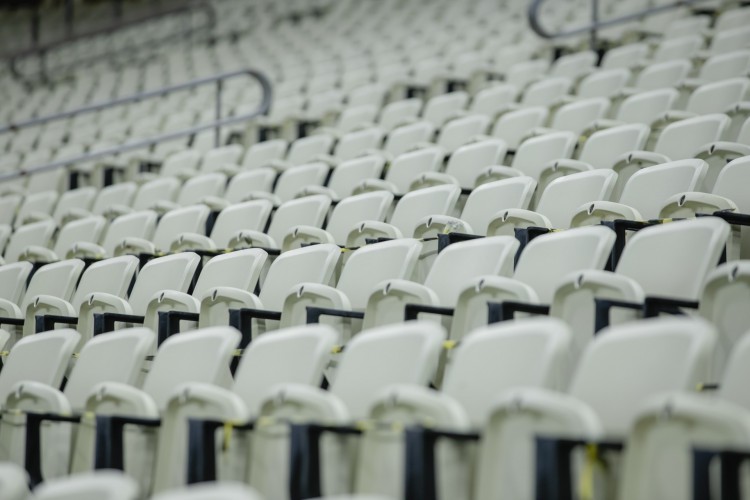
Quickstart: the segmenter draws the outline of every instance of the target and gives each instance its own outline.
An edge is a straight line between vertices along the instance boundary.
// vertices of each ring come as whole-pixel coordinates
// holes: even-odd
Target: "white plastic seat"
[[[618,68],[616,69],[603,69],[593,72],[583,79],[578,86],[576,93],[577,97],[582,98],[589,98],[602,97],[609,98],[614,96],[623,89],[630,79],[631,75],[630,71],[624,68]]]
[[[14,229],[29,222],[34,222],[40,220],[50,219],[58,199],[58,195],[57,191],[45,191],[27,195],[19,207],[14,220]]]
[[[136,481],[122,472],[113,470],[104,470],[93,472],[77,474],[69,477],[48,482],[40,486],[34,490],[34,498],[46,500],[131,500],[138,497],[140,490]]]
[[[573,84],[572,80],[566,77],[549,77],[545,79],[540,80],[526,88],[520,100],[520,104],[524,107],[535,106],[550,106],[560,101],[563,97],[569,93],[572,88]]]
[[[114,251],[115,255],[122,255],[126,253],[144,253],[154,255],[158,252],[164,252],[168,251],[172,242],[178,238],[180,234],[189,232],[196,233],[205,233],[205,225],[211,209],[204,205],[193,205],[172,210],[165,214],[159,221],[150,241],[130,236],[121,239]]]
[[[5,462],[0,465],[0,493],[6,500],[26,500],[29,494],[27,483],[28,481],[28,476],[25,470],[21,467],[9,462]]]
[[[152,497],[153,500],[262,500],[255,490],[239,483],[228,483],[223,481],[215,483],[202,483],[175,489],[171,489],[157,494]]]
[[[369,179],[378,179],[382,172],[386,161],[383,156],[376,154],[370,155],[341,162],[331,172],[326,186],[308,186],[298,193],[299,196],[305,196],[313,194],[326,194],[334,201],[339,201],[353,194],[358,185],[364,180]]]
[[[412,184],[421,174],[438,171],[443,158],[443,152],[435,146],[401,154],[392,161],[383,180],[377,179],[364,179],[355,190],[354,194],[368,190],[387,190],[395,194],[403,194],[408,192]]]
[[[509,150],[513,151],[517,150],[523,140],[528,137],[529,132],[545,123],[549,114],[548,108],[544,106],[538,106],[519,109],[502,114],[497,120],[491,129],[490,135],[502,139],[507,143]]]
[[[286,153],[288,146],[287,142],[281,139],[264,141],[260,143],[254,144],[247,149],[243,157],[241,164],[242,168],[247,170],[269,166],[273,160],[282,160]]]
[[[423,119],[431,123],[436,127],[442,127],[445,122],[453,115],[465,108],[469,100],[468,94],[461,91],[457,91],[431,98],[426,103],[422,113]]]
[[[235,165],[239,163],[241,157],[243,156],[244,150],[239,144],[232,144],[208,150],[202,157],[200,170],[203,172],[213,172],[221,170],[223,165]]]
[[[290,167],[302,165],[315,160],[318,156],[329,154],[334,141],[333,137],[326,134],[322,134],[298,139],[291,143],[285,159],[283,160],[274,160],[269,163],[269,166],[282,171]]]
[[[489,166],[501,164],[507,152],[507,148],[504,141],[496,139],[486,139],[464,145],[456,149],[451,155],[443,173],[424,172],[411,186],[412,190],[416,187],[425,187],[440,184],[458,184],[464,191],[473,189],[476,183],[476,179],[483,169]]]
[[[349,132],[340,137],[333,151],[333,163],[352,159],[362,154],[367,151],[378,148],[382,142],[384,133],[381,129],[374,127],[361,130]]]
[[[29,224],[26,224],[15,229],[8,241],[3,256],[5,262],[10,263],[17,262],[25,250],[29,247],[35,246],[40,247],[47,247],[51,241],[56,228],[55,223],[51,220],[45,220]]]
[[[484,89],[476,93],[473,97],[467,111],[471,114],[482,114],[490,118],[494,118],[496,114],[505,109],[514,102],[518,94],[518,90],[513,84],[498,84]]]
[[[435,132],[435,127],[431,122],[425,121],[419,121],[410,124],[401,126],[390,131],[385,139],[382,150],[385,154],[391,157],[396,157],[408,151],[420,143],[430,142]]]
[[[412,98],[407,100],[396,101],[388,104],[381,110],[378,122],[378,126],[387,132],[392,130],[406,121],[412,119],[416,119],[422,107],[422,99]]]
[[[277,177],[277,173],[273,168],[267,167],[258,167],[237,174],[230,180],[222,198],[218,199],[210,199],[212,205],[219,206],[222,199],[229,204],[234,203],[238,203],[252,199],[251,193],[257,197],[259,193],[266,193],[270,194],[272,192],[274,183]]]
[[[100,216],[92,216],[69,222],[62,227],[58,234],[54,245],[52,249],[41,246],[27,246],[25,250],[20,254],[19,259],[34,261],[49,262],[53,262],[65,258],[71,257],[75,247],[80,244],[86,245],[98,242],[106,226],[106,221],[104,217]]]
[[[702,36],[696,34],[672,39],[666,39],[661,42],[652,56],[652,60],[656,62],[662,62],[677,59],[691,59],[704,46],[704,40]]]
[[[61,194],[54,211],[52,215],[53,220],[59,225],[61,225],[68,221],[65,219],[72,214],[88,212],[92,207],[99,192],[95,187],[82,187],[75,189],[69,190]]]
[[[465,144],[484,133],[489,122],[489,118],[482,115],[471,115],[447,121],[441,128],[436,139],[436,144],[448,154],[452,153]]]
[[[584,75],[594,67],[597,61],[598,57],[593,51],[580,51],[574,53],[565,55],[555,60],[550,69],[549,74],[554,77],[565,77],[574,80]]]
[[[223,173],[213,172],[194,176],[188,179],[182,186],[174,202],[157,202],[153,208],[161,212],[166,212],[177,208],[200,203],[205,199],[211,197],[217,197],[223,195],[227,182],[227,178]]]
[[[169,155],[162,164],[159,173],[162,176],[179,176],[183,174],[189,175],[197,170],[201,162],[203,154],[200,151],[192,149],[187,149],[182,151]]]
[[[246,194],[246,199],[268,199],[278,206],[293,199],[304,190],[307,186],[322,186],[330,170],[329,166],[326,162],[320,161],[297,166],[293,166],[283,171],[277,178],[272,194],[262,191],[251,191]]]

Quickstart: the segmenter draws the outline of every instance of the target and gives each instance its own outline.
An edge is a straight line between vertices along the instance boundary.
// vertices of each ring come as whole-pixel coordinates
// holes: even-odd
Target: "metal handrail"
[[[43,44],[34,43],[32,47],[8,54],[4,54],[0,56],[7,61],[12,74],[19,78],[24,78],[18,67],[18,61],[31,56],[38,56],[41,70],[39,75],[43,80],[47,80],[46,56],[52,51],[68,44],[92,37],[108,34],[116,30],[125,29],[142,23],[149,22],[165,17],[183,14],[192,14],[196,12],[204,12],[206,16],[206,24],[198,29],[212,29],[216,23],[216,14],[210,2],[201,0],[194,0],[185,5],[172,8],[162,9],[144,16],[121,21],[81,33],[73,33],[69,29],[69,33],[66,37]],[[189,34],[196,30],[191,23],[184,32]],[[99,55],[82,61],[86,63],[104,56]],[[167,40],[176,35],[171,35]]]
[[[216,82],[217,86],[216,101],[216,120],[210,123],[131,142],[94,152],[90,152],[78,156],[8,173],[0,174],[0,181],[12,180],[34,174],[58,169],[76,163],[84,162],[136,149],[145,148],[159,143],[192,135],[205,130],[214,129],[215,133],[214,141],[216,146],[220,146],[220,131],[223,126],[244,122],[266,113],[270,108],[272,97],[272,87],[269,79],[261,72],[251,69],[246,69],[221,74],[135,95],[66,112],[30,120],[14,125],[22,127],[36,125],[63,118],[69,117],[82,112],[91,112],[147,98],[165,95],[172,91],[193,88],[207,83]],[[222,82],[226,79],[240,75],[246,75],[254,77],[260,84],[263,90],[261,102],[256,109],[251,112],[237,116],[225,118],[221,118],[221,106]],[[13,131],[12,125],[1,128],[1,132]]]
[[[648,16],[671,10],[677,8],[687,6],[698,3],[706,0],[681,0],[668,4],[647,8],[640,11],[614,18],[601,21],[599,19],[599,0],[592,0],[591,7],[591,23],[582,27],[554,33],[548,31],[540,24],[539,17],[539,9],[546,0],[532,0],[528,10],[528,18],[531,29],[542,37],[548,39],[554,39],[573,36],[583,34],[588,32],[590,35],[590,45],[593,51],[597,46],[597,31],[602,28],[610,27],[632,21],[640,20]]]

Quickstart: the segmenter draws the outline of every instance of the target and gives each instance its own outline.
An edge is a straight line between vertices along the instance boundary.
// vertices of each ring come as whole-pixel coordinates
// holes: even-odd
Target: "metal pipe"
[[[621,24],[632,21],[640,20],[644,17],[668,11],[673,9],[698,3],[705,0],[680,0],[673,3],[641,10],[640,11],[615,18],[602,21],[597,20],[586,26],[570,30],[553,33],[542,26],[539,20],[539,9],[545,0],[533,0],[528,9],[528,20],[531,28],[541,37],[547,39],[554,39],[578,35]],[[597,5],[596,9],[598,18],[598,0],[593,0],[592,6]]]
[[[258,107],[252,112],[238,116],[226,118],[202,125],[124,144],[103,150],[89,153],[31,168],[0,174],[0,182],[19,178],[38,173],[55,170],[72,164],[84,162],[136,149],[144,148],[158,143],[192,135],[207,130],[214,129],[218,131],[223,126],[244,122],[266,113],[270,107],[272,98],[272,90],[270,82],[264,74],[255,70],[247,69],[237,73],[249,74],[257,79],[263,90],[262,100]],[[212,79],[200,79],[212,81]]]

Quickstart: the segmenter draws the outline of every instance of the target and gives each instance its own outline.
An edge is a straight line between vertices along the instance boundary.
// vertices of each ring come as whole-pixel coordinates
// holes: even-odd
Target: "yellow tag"
[[[359,421],[355,423],[355,427],[359,430],[363,432],[367,431],[371,429],[372,429],[372,423],[368,421]]]
[[[80,357],[80,353],[78,352],[76,352],[72,354],[72,357],[76,359],[78,359]]]
[[[243,349],[235,349],[233,355],[235,357],[241,357],[243,353]]]
[[[443,342],[443,348],[446,350],[451,350],[455,348],[457,346],[458,342],[453,340],[447,340]]]
[[[223,443],[222,448],[225,452],[229,447],[233,431],[234,424],[230,421],[224,423],[223,430]]]
[[[582,500],[593,500],[594,496],[594,475],[595,469],[602,466],[598,453],[598,447],[594,444],[588,444],[586,447],[586,455],[582,470],[579,479],[579,495]]]
[[[337,345],[336,345],[331,348],[331,353],[333,354],[337,354],[342,352],[343,350],[343,346]]]
[[[95,413],[91,411],[86,411],[82,416],[82,422],[83,420],[88,421],[94,421],[96,417],[96,415]]]
[[[258,427],[264,427],[274,425],[276,421],[273,417],[265,416],[257,418],[255,426]]]
[[[351,251],[351,249],[347,248],[340,248],[340,252],[342,253],[346,253]]]
[[[8,350],[4,351],[0,351],[0,356],[5,357],[7,357],[9,355],[10,351],[6,351]]]

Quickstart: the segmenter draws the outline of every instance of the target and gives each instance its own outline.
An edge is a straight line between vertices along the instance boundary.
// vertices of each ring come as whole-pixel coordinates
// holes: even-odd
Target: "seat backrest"
[[[333,238],[336,244],[345,246],[348,234],[355,225],[363,221],[378,221],[382,222],[385,218],[394,198],[393,194],[387,191],[376,191],[347,197],[341,200],[334,208],[328,221],[326,228]]]
[[[549,114],[549,109],[545,106],[537,106],[511,111],[500,116],[492,127],[491,135],[505,141],[509,149],[513,151],[517,150],[527,133],[534,128],[542,126],[545,122]]]
[[[722,54],[746,48],[750,45],[750,30],[745,26],[716,33],[712,39],[710,49],[709,51],[711,55]]]
[[[293,165],[301,165],[315,159],[317,156],[329,153],[334,141],[331,136],[323,134],[324,135],[315,135],[298,139],[294,141],[291,145],[287,155],[287,161]]]
[[[695,159],[689,159],[670,162],[641,169],[632,175],[624,187],[619,202],[636,209],[645,219],[653,219],[658,217],[661,208],[669,197],[682,192],[696,191],[706,174],[707,166],[703,160]]]
[[[205,483],[193,484],[184,488],[173,489],[157,494],[152,497],[153,500],[262,500],[262,497],[252,488],[239,483],[229,482],[211,482]]]
[[[676,87],[684,81],[692,69],[692,65],[690,61],[685,59],[677,59],[668,61],[655,63],[645,67],[636,79],[634,87],[640,90],[645,91]]]
[[[35,381],[56,388],[61,384],[75,347],[81,336],[73,329],[60,329],[44,333],[44,335],[32,335],[24,337],[14,345],[4,364],[0,379],[0,401],[5,402],[13,387],[17,382],[26,381]]]
[[[697,151],[703,146],[720,139],[724,131],[729,126],[730,120],[725,114],[709,114],[678,121],[667,126],[661,133],[653,151],[665,155],[672,160],[679,160],[689,158],[693,158]]]
[[[362,310],[366,307],[369,296],[375,289],[377,284],[387,279],[410,279],[417,263],[422,246],[418,241],[410,238],[403,238],[365,246],[360,248],[351,254],[342,272],[337,285],[337,289],[346,294],[353,308]]]
[[[448,161],[445,172],[455,178],[463,189],[470,189],[474,188],[476,179],[484,168],[495,165],[501,164],[505,157],[507,152],[507,145],[503,140],[497,139],[489,139],[473,143],[467,144],[457,148],[451,155]]]
[[[19,208],[15,218],[15,226],[17,227],[24,223],[27,217],[33,213],[39,213],[48,215],[52,215],[56,203],[59,197],[57,191],[44,191],[30,194],[25,197]]]
[[[618,110],[617,119],[629,123],[633,123],[650,124],[666,112],[671,109],[679,96],[679,92],[673,88],[663,88],[659,89],[635,94],[625,99]]]
[[[604,226],[590,226],[546,234],[533,239],[523,250],[516,266],[514,278],[530,286],[536,293],[541,303],[550,303],[555,289],[562,278],[573,272],[589,269],[603,269],[615,241],[615,233]],[[566,257],[564,258],[549,258],[554,255]]]
[[[610,102],[608,98],[600,97],[592,97],[594,98],[581,99],[561,106],[556,112],[552,121],[551,127],[556,130],[569,131],[579,135],[593,122],[604,117],[610,106]]]
[[[158,291],[165,290],[171,290],[183,292],[187,292],[201,258],[197,254],[190,252],[184,252],[154,259],[148,262],[141,270],[129,298],[129,302],[135,315],[144,315],[149,302]]]
[[[267,166],[273,160],[282,159],[286,153],[289,144],[284,139],[275,139],[266,141],[252,145],[247,150],[242,161],[242,165],[243,169],[252,169]]]
[[[350,196],[358,185],[365,179],[372,179],[379,178],[383,170],[385,163],[385,158],[379,155],[370,155],[342,162],[336,166],[332,173],[327,185],[336,195],[340,199]]]
[[[55,223],[51,220],[44,220],[37,222],[23,225],[17,228],[11,236],[5,249],[4,257],[6,262],[12,263],[17,261],[21,253],[29,246],[36,246],[47,247],[55,231],[56,227]]]
[[[132,207],[135,211],[150,209],[159,201],[173,201],[176,197],[181,186],[180,181],[174,177],[161,177],[148,182],[140,186],[132,201]]]
[[[203,156],[201,164],[201,170],[208,172],[214,171],[219,167],[225,164],[238,164],[244,150],[240,144],[229,144],[208,150]]]
[[[473,189],[466,201],[460,218],[468,223],[476,234],[485,235],[489,224],[495,217],[498,212],[512,208],[527,209],[537,184],[535,180],[526,176],[518,176],[483,184]]]
[[[441,127],[450,116],[465,108],[470,96],[465,92],[459,91],[449,93],[436,96],[426,102],[422,115],[423,119],[429,121],[436,127]]]
[[[164,176],[176,175],[182,171],[189,171],[196,170],[201,161],[202,155],[200,151],[192,149],[187,149],[172,154],[167,157],[161,167],[160,174]]]
[[[53,250],[59,258],[65,258],[67,252],[78,242],[86,242],[97,243],[105,229],[106,225],[106,219],[102,216],[93,216],[69,222],[62,227],[59,232]]]
[[[667,297],[697,301],[708,273],[716,267],[729,235],[729,225],[720,219],[711,217],[702,217],[694,220],[679,221],[647,228],[637,232],[629,239],[616,268],[617,273],[631,278],[637,282],[648,296]]]
[[[579,51],[562,56],[556,60],[552,65],[549,72],[550,76],[557,77],[565,77],[571,79],[575,79],[582,75],[595,66],[599,56],[594,51]]]
[[[262,335],[255,339],[244,352],[236,373],[233,392],[242,398],[253,416],[259,412],[262,402],[272,387],[278,384],[289,383],[318,386],[322,380],[323,372],[339,335],[328,325],[307,325],[300,327],[295,327],[277,330],[271,335]]]
[[[177,198],[176,203],[181,206],[185,206],[200,202],[203,198],[211,196],[221,196],[224,192],[227,181],[226,175],[218,172],[207,173],[188,179],[182,187]]]
[[[159,409],[163,410],[177,386],[187,383],[194,382],[218,385],[225,379],[227,368],[241,337],[240,333],[232,327],[212,327],[192,331],[184,334],[171,336],[161,344],[154,359],[152,367],[144,383],[143,390],[151,396]]]
[[[386,174],[385,179],[395,185],[398,193],[404,193],[408,191],[411,183],[421,174],[426,172],[435,171],[440,167],[443,157],[443,153],[439,148],[431,147],[401,154],[393,160]]]
[[[416,117],[419,113],[422,107],[422,100],[417,98],[409,98],[411,99],[402,100],[387,104],[382,110],[380,116],[378,124],[384,130],[389,131],[396,127],[401,122],[406,119]]]
[[[607,435],[620,437],[626,434],[640,404],[653,395],[674,391],[691,391],[708,376],[711,354],[715,341],[715,331],[708,322],[699,319],[671,317],[646,319],[614,326],[601,331],[587,346],[575,372],[569,391],[571,395],[585,402],[598,414]]]
[[[518,90],[513,84],[497,84],[479,91],[474,96],[467,111],[472,114],[483,114],[493,119],[496,114],[515,101],[518,94]]]
[[[14,304],[18,304],[23,296],[26,289],[27,281],[33,268],[33,263],[26,261],[6,264],[0,266],[0,299],[7,300]]]
[[[579,160],[587,163],[596,168],[611,168],[619,157],[628,152],[643,149],[650,132],[649,126],[642,124],[630,124],[604,129],[596,132],[589,137],[584,144],[579,156]]]
[[[697,114],[724,113],[732,106],[745,99],[750,83],[750,79],[739,77],[705,84],[693,91],[686,105],[686,110]]]
[[[262,269],[267,257],[266,251],[261,249],[244,249],[211,258],[204,266],[193,290],[193,296],[200,300],[218,286],[233,288],[253,293]]]
[[[331,244],[321,244],[290,250],[283,253],[274,260],[265,279],[259,296],[264,308],[276,311],[281,311],[284,300],[290,289],[297,284],[306,282],[328,284],[332,276],[341,252],[338,246]]]
[[[600,70],[593,73],[583,79],[579,85],[576,93],[579,98],[583,98],[604,97],[608,98],[615,95],[627,84],[631,77],[630,70],[623,68]]]
[[[60,197],[55,207],[53,218],[57,224],[61,224],[64,218],[71,209],[89,210],[97,196],[98,190],[92,186],[69,190],[63,193]]]
[[[82,410],[95,385],[102,382],[117,382],[135,386],[138,382],[146,357],[155,348],[156,338],[154,332],[146,328],[129,328],[95,336],[85,343],[74,367],[66,384],[64,392],[74,411]]]
[[[20,307],[23,313],[30,302],[33,302],[34,298],[39,295],[48,295],[69,301],[75,289],[81,274],[85,266],[84,262],[78,259],[70,259],[44,265],[35,272],[29,284],[24,298],[21,303]]]
[[[460,187],[453,185],[440,185],[406,193],[398,203],[391,218],[390,223],[401,231],[404,236],[411,236],[420,220],[431,215],[445,215],[450,213],[458,199],[460,192]]]
[[[392,130],[386,138],[382,149],[387,153],[394,156],[400,155],[406,152],[416,144],[431,141],[435,131],[435,125],[428,121],[420,121],[407,125],[401,126]]]
[[[275,212],[267,232],[268,235],[280,246],[283,238],[290,229],[298,225],[306,225],[321,228],[331,203],[330,197],[323,195],[314,195],[288,201],[282,204]]]
[[[451,307],[455,306],[460,293],[468,283],[481,276],[511,276],[513,269],[513,261],[519,245],[517,238],[506,236],[495,236],[451,244],[438,254],[428,274],[424,284],[435,292],[442,306]]]
[[[363,152],[370,149],[378,149],[382,141],[384,133],[381,129],[373,127],[366,129],[347,133],[340,138],[334,150],[334,156],[340,160],[348,160],[354,158]]]
[[[747,190],[744,188],[750,180],[748,173],[750,173],[750,157],[745,156],[732,161],[722,168],[718,175],[712,192],[717,195],[725,197],[733,201],[737,206],[741,213],[750,213],[750,197]]]
[[[283,203],[291,200],[306,187],[311,186],[319,186],[323,184],[330,170],[329,166],[325,163],[321,162],[315,162],[293,167],[286,170],[280,175],[273,191]]]
[[[138,483],[134,479],[122,472],[114,470],[98,470],[77,474],[73,476],[47,481],[34,490],[34,497],[40,500],[94,500],[98,499],[119,500],[127,500],[138,497],[139,491]]]
[[[540,59],[523,61],[512,64],[506,73],[506,82],[515,86],[521,90],[536,79],[543,76],[549,70],[549,62],[541,57]]]
[[[445,123],[438,134],[436,143],[447,152],[451,153],[461,146],[467,143],[475,137],[485,133],[489,121],[489,117],[482,115],[470,115],[451,120]]]
[[[600,65],[603,69],[626,68],[631,68],[636,66],[647,57],[650,51],[648,44],[644,43],[632,43],[613,48],[605,53],[603,57]]]
[[[120,297],[125,297],[135,277],[139,264],[139,259],[131,254],[99,261],[92,264],[84,271],[70,302],[74,309],[78,310],[89,294],[95,292],[105,293]]]
[[[652,60],[656,62],[662,62],[677,59],[690,59],[704,46],[704,40],[702,35],[698,34],[671,39],[663,40],[659,45],[653,55]]]
[[[465,410],[472,424],[477,427],[484,425],[489,410],[494,401],[506,391],[523,387],[538,387],[564,391],[567,383],[566,376],[571,346],[571,333],[569,327],[560,319],[543,317],[521,319],[483,327],[475,330],[463,338],[453,355],[441,391],[457,400]]]
[[[566,77],[549,77],[530,85],[525,91],[521,99],[521,103],[525,106],[549,106],[562,97],[569,93],[573,84],[572,80]]]
[[[181,233],[192,233],[205,234],[206,222],[210,213],[210,209],[205,205],[193,205],[169,211],[161,218],[156,228],[152,241],[156,248],[159,250],[165,251],[169,249],[172,242],[178,238]]]
[[[111,205],[118,205],[131,206],[132,201],[138,189],[137,185],[132,182],[123,182],[104,187],[99,190],[91,208],[91,212],[96,215],[102,215]]]
[[[533,178],[538,180],[542,171],[551,161],[559,159],[570,158],[577,141],[577,134],[567,131],[547,134],[531,138],[523,142],[517,150],[512,163],[512,167]]]
[[[248,194],[253,191],[258,191],[270,193],[277,175],[276,171],[269,167],[258,167],[248,171],[244,171],[237,174],[231,179],[224,194],[224,199],[230,203],[238,203],[247,200]]]
[[[231,205],[223,209],[219,214],[216,219],[210,235],[212,239],[218,248],[225,248],[233,237],[241,230],[263,231],[266,226],[273,207],[272,201],[262,199],[258,199]]]
[[[347,407],[352,418],[356,419],[365,417],[370,405],[382,390],[392,384],[412,384],[425,386],[433,375],[436,368],[441,345],[445,337],[445,330],[435,322],[413,321],[401,324],[384,326],[370,329],[356,336],[347,343],[346,351],[341,358],[336,378],[330,388],[330,392],[339,397]]]
[[[144,210],[119,216],[111,222],[106,232],[101,244],[108,256],[113,255],[116,247],[124,238],[131,237],[142,238],[148,240],[152,240],[156,227],[158,217],[156,213],[150,210]]]
[[[541,195],[536,210],[548,218],[554,228],[565,229],[569,228],[573,217],[577,210],[582,204],[593,201],[609,200],[617,179],[617,175],[614,171],[606,169],[598,169],[576,173],[555,179],[548,184]]]

